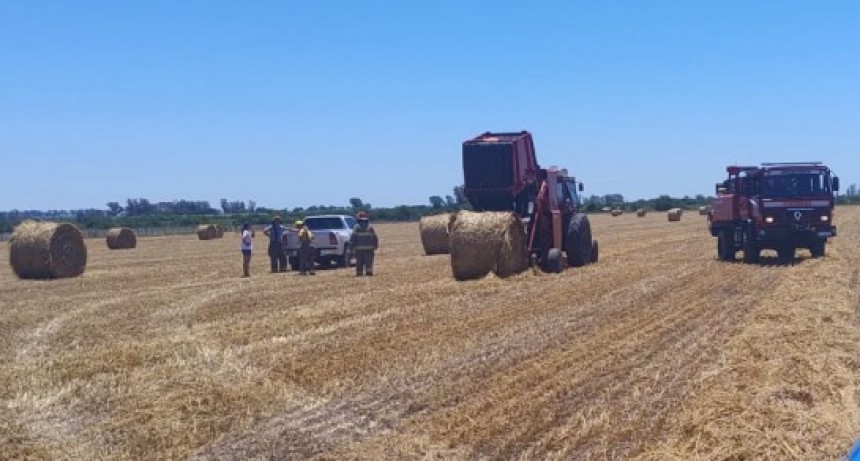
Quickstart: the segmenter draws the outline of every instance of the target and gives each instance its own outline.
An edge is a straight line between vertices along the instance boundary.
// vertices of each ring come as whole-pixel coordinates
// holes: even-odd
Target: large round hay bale
[[[209,240],[218,238],[217,228],[212,224],[204,224],[198,226],[197,233],[199,240]]]
[[[667,214],[668,221],[672,222],[681,221],[682,209],[678,208],[673,208],[668,211]]]
[[[10,264],[18,277],[24,279],[47,279],[73,277],[80,275],[84,272],[87,260],[87,251],[82,234],[74,225],[66,223],[43,222],[27,220],[23,222],[15,228],[10,240]]]
[[[220,224],[216,224],[215,227],[216,231],[216,235],[215,238],[223,238],[224,234],[224,228]]]
[[[702,206],[698,208],[699,215],[707,215],[709,210],[709,207],[705,206]]]
[[[136,247],[137,240],[135,232],[129,228],[112,228],[108,230],[106,237],[106,242],[109,249],[131,249]]]
[[[643,208],[641,208],[636,211],[637,218],[638,217],[642,217],[646,216],[646,210]]]
[[[620,216],[623,214],[623,210],[619,209],[613,209],[611,212],[611,216],[614,217]]]
[[[525,229],[521,220],[516,214],[508,212],[477,212],[461,211],[452,217],[449,234],[449,243],[452,271],[456,280],[467,280],[481,278],[492,272],[501,277],[506,277],[528,269],[528,254]]]
[[[452,216],[451,212],[437,215],[422,217],[419,224],[419,228],[422,244],[426,255],[445,254],[449,253],[449,244],[448,229]]]

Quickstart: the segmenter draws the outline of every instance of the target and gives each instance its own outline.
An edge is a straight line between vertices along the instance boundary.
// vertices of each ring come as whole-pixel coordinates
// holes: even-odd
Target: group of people
[[[369,219],[366,213],[362,211],[356,214],[357,223],[352,232],[350,243],[356,258],[356,276],[372,276],[375,251],[378,247],[378,238],[373,228],[369,223]],[[269,238],[268,255],[270,259],[270,269],[272,273],[288,271],[288,261],[286,249],[286,237],[288,229],[283,226],[281,217],[276,215],[268,227],[262,232]],[[294,223],[299,245],[297,257],[298,267],[292,268],[299,271],[299,275],[315,275],[315,261],[316,250],[313,243],[314,236],[311,230],[305,227],[303,221],[299,220]],[[249,224],[244,224],[241,233],[241,251],[243,255],[243,277],[250,277],[250,263],[252,251],[254,232]]]

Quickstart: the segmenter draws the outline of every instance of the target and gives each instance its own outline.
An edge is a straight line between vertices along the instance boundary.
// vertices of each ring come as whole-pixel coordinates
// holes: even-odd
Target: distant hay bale
[[[50,279],[72,277],[78,276],[84,272],[87,260],[87,251],[82,234],[74,225],[66,223],[43,222],[27,220],[23,222],[15,228],[10,240],[10,264],[18,277],[24,279]]]
[[[709,207],[705,206],[702,206],[698,208],[699,215],[707,215],[709,211]]]
[[[224,234],[224,231],[223,226],[219,225],[221,224],[217,224],[215,225],[216,233],[216,237],[214,238],[223,238]]]
[[[613,209],[611,212],[611,216],[614,217],[620,216],[623,214],[623,210],[617,209]]]
[[[452,217],[449,235],[449,243],[452,271],[456,280],[467,280],[481,278],[492,272],[501,277],[507,277],[528,269],[528,253],[525,230],[522,222],[516,214],[508,212],[477,212],[461,211]]]
[[[210,240],[218,238],[218,232],[216,226],[212,224],[204,224],[198,226],[197,231],[198,238],[201,240]]]
[[[131,249],[136,247],[137,240],[135,232],[129,228],[111,228],[107,233],[106,238],[106,242],[109,249]]]
[[[646,216],[646,210],[643,208],[641,208],[636,211],[637,218],[638,217],[642,217]]]
[[[672,222],[681,221],[682,209],[678,208],[673,208],[668,211],[667,214],[668,221]]]
[[[452,216],[451,212],[437,215],[422,217],[419,224],[419,228],[422,244],[426,255],[445,254],[449,254],[449,242],[448,229]]]

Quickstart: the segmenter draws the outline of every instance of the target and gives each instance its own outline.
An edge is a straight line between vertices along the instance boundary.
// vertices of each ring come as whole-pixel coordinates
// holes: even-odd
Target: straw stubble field
[[[242,279],[237,237],[229,233],[222,240],[200,241],[195,236],[140,238],[136,249],[111,253],[101,240],[88,240],[89,264],[83,277],[43,282],[16,280],[7,264],[0,269],[0,451],[4,458],[67,459],[655,459],[834,459],[843,454],[860,431],[860,347],[857,313],[860,271],[860,207],[837,210],[841,233],[822,260],[805,259],[791,267],[719,263],[702,217],[691,214],[672,224],[661,214],[592,217],[602,255],[599,264],[554,275],[525,273],[506,280],[453,281],[447,255],[424,257],[416,224],[377,225],[382,245],[374,278],[354,278],[349,270],[318,271],[316,278],[268,273],[263,241],[258,235],[251,279]],[[2,245],[0,260],[8,261],[8,246]]]

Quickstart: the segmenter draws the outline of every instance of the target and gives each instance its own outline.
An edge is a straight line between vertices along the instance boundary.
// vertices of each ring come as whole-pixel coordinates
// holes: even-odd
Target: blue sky
[[[361,1],[9,1],[0,4],[0,209],[104,208],[106,202],[140,196],[154,201],[239,199],[274,208],[345,203],[354,195],[376,205],[420,204],[462,182],[460,144],[480,132],[529,129],[534,133],[539,162],[567,167],[585,183],[587,194],[623,193],[627,198],[710,193],[729,163],[824,159],[847,183],[860,182],[860,1],[747,1]]]

